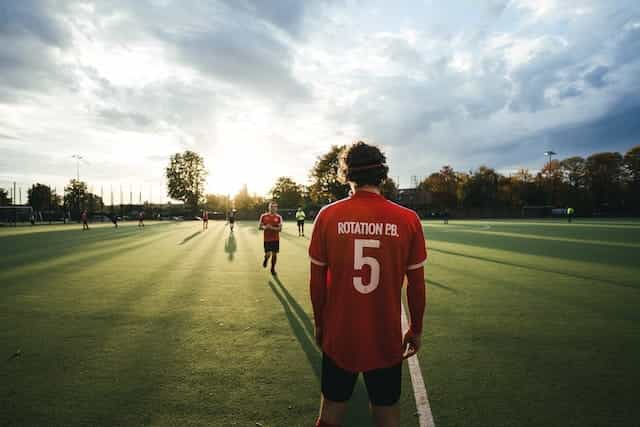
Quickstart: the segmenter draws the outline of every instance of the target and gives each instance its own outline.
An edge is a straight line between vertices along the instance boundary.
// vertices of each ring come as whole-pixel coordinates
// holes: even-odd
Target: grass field
[[[46,226],[0,230],[0,425],[131,425],[312,426],[318,408],[320,355],[313,344],[311,307],[308,292],[307,238],[297,238],[294,224],[285,224],[277,280],[261,268],[261,237],[254,223],[240,223],[233,239],[222,223],[213,222],[205,233],[197,222],[148,224],[144,231],[126,223],[116,230],[109,226],[96,226],[84,233],[79,226]],[[548,221],[474,221],[424,224],[429,250],[427,269],[428,301],[423,348],[419,356],[437,426],[638,426],[640,413],[637,397],[640,374],[640,221],[603,221],[552,222]],[[369,425],[365,389],[359,384],[350,408],[348,426]],[[411,385],[407,368],[403,371],[402,426],[417,426]]]

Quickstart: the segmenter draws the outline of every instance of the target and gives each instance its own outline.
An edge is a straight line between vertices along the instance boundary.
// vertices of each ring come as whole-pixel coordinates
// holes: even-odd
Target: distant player
[[[420,349],[425,297],[424,264],[427,255],[421,222],[415,212],[386,200],[380,193],[379,187],[387,177],[388,169],[385,156],[378,148],[358,141],[349,147],[340,156],[340,172],[343,180],[348,181],[354,191],[352,196],[324,207],[316,216],[309,251],[311,266],[310,291],[316,327],[316,341],[323,353],[321,386],[322,394],[320,414],[315,426],[322,427],[340,426],[342,422],[359,373],[363,373],[376,426],[398,426],[400,416],[398,403],[401,393],[401,372],[403,360],[413,355]],[[404,276],[408,277],[407,298],[411,322],[410,329],[403,335],[401,324],[401,296]]]
[[[230,228],[230,230],[233,234],[235,221],[236,209],[232,209],[228,214],[228,221]]]
[[[568,209],[567,207],[567,213],[568,223],[571,223],[575,212],[573,208],[569,207]]]
[[[112,215],[111,218],[112,223],[114,224],[115,228],[118,228],[118,219],[117,215]]]
[[[85,230],[89,230],[88,221],[88,214],[86,209],[82,211],[81,215],[81,219],[83,226],[83,231]]]
[[[264,259],[262,265],[265,269],[270,258],[271,258],[271,275],[277,275],[275,268],[279,251],[279,234],[282,229],[282,217],[277,212],[278,207],[277,202],[273,201],[269,203],[269,212],[262,214],[259,221],[259,229],[264,231]]]
[[[138,227],[144,227],[144,212],[142,211],[140,211],[138,215]]]
[[[203,230],[204,230],[208,229],[208,225],[209,217],[208,210],[205,209],[203,212],[202,216],[203,226]]]
[[[296,217],[299,236],[304,236],[304,225],[306,216],[304,211],[303,211],[302,207],[299,207],[296,213]]]
[[[443,220],[444,224],[448,224],[449,222],[449,214],[448,210],[445,209],[443,213]]]

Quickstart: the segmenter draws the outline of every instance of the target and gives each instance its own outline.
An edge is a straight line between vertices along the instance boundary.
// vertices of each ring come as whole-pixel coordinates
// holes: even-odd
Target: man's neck
[[[377,194],[381,194],[379,187],[371,185],[367,185],[363,186],[358,186],[360,187],[353,186],[352,188],[354,192],[363,191],[371,192]]]

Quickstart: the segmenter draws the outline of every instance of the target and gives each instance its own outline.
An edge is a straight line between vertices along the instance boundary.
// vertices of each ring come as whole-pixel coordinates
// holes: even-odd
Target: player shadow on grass
[[[315,329],[311,320],[304,310],[288,291],[282,283],[279,278],[274,276],[267,283],[283,307],[286,316],[294,334],[306,356],[319,383],[321,380],[321,373],[322,357],[320,351],[315,343]],[[344,425],[371,425],[371,418],[368,409],[369,403],[367,393],[360,377],[357,383],[352,397],[348,406],[348,411]],[[317,393],[319,390],[311,390],[312,393]]]
[[[228,255],[228,259],[229,261],[233,261],[234,257],[234,253],[235,253],[237,249],[237,245],[234,233],[230,233],[227,238],[225,242],[224,250]]]
[[[550,268],[544,268],[518,263],[505,261],[474,255],[431,247],[431,251],[442,253],[448,255],[458,256],[485,262],[493,263],[507,266],[521,268],[541,272],[561,275],[581,280],[600,282],[615,286],[638,289],[638,287],[632,284],[619,282],[599,277],[593,276],[582,275]]]
[[[541,236],[546,239],[533,239],[525,235],[519,236],[498,235],[490,233],[466,233],[461,226],[461,232],[454,232],[446,233],[446,237],[438,234],[440,230],[432,234],[433,230],[423,227],[431,245],[440,243],[464,245],[469,247],[504,251],[515,254],[531,255],[535,256],[550,257],[581,262],[592,262],[626,266],[635,255],[633,251],[629,251],[627,247],[616,247],[615,242],[610,242],[611,245],[604,245],[593,243],[562,240],[571,236]]]
[[[192,239],[196,237],[204,231],[200,230],[196,232],[195,232],[188,236],[183,239],[179,244],[180,245],[182,245],[188,242]]]
[[[123,227],[117,230],[111,227],[100,227],[92,228],[90,233],[73,233],[80,230],[66,225],[65,229],[48,231],[44,234],[39,232],[5,236],[0,236],[0,247],[12,248],[12,251],[0,259],[0,268],[7,266],[15,267],[21,265],[27,265],[33,262],[52,260],[60,258],[68,254],[74,254],[80,250],[85,251],[92,249],[93,245],[122,240],[137,233],[138,230],[133,227]]]

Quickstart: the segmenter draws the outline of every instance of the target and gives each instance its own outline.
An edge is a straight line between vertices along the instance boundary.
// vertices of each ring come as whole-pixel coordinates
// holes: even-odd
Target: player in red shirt
[[[203,212],[202,216],[203,226],[203,230],[209,229],[208,228],[208,224],[209,216],[208,211],[206,208]]]
[[[88,221],[88,213],[86,209],[84,210],[83,210],[81,214],[81,218],[83,226],[83,231],[85,230],[89,230]]]
[[[269,212],[262,214],[259,221],[259,229],[264,231],[264,248],[265,256],[262,264],[264,268],[266,268],[269,258],[271,258],[271,274],[276,275],[275,267],[277,260],[277,255],[279,251],[279,234],[282,229],[282,217],[277,212],[278,206],[277,202],[273,201],[269,203]]]
[[[309,251],[311,262],[310,290],[316,327],[316,341],[323,351],[321,410],[316,425],[321,427],[338,426],[342,423],[358,374],[362,371],[368,392],[373,416],[377,426],[399,426],[399,402],[401,391],[401,369],[403,360],[415,354],[420,348],[425,299],[424,263],[427,255],[422,226],[416,212],[386,200],[380,193],[379,186],[387,177],[388,170],[384,154],[376,147],[358,141],[344,151],[340,160],[340,170],[343,181],[348,181],[354,192],[351,196],[324,207],[316,216]],[[411,321],[410,329],[403,335],[401,325],[401,294],[405,275],[408,279],[407,296]]]

